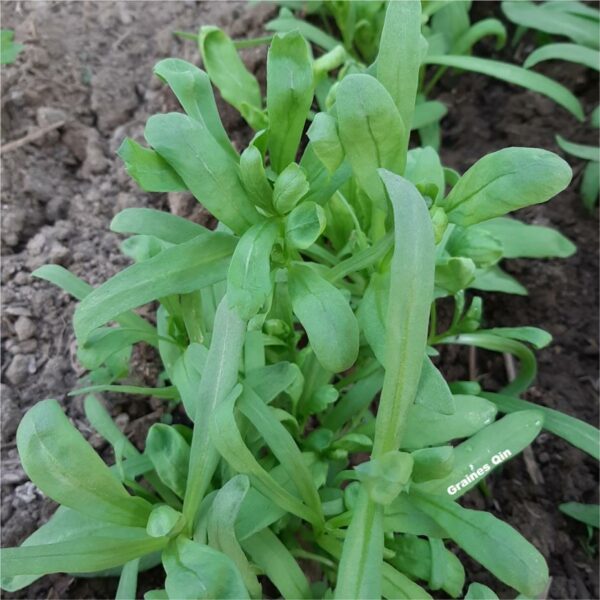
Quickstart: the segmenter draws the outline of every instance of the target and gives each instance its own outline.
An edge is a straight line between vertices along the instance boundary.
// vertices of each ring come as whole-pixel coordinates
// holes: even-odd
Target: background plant
[[[322,597],[335,587],[337,597],[411,597],[428,595],[415,581],[458,597],[464,585],[464,570],[442,541],[452,539],[499,577],[523,593],[533,594],[547,584],[544,560],[521,536],[487,513],[463,509],[453,501],[478,482],[469,481],[450,499],[447,487],[464,478],[466,468],[509,448],[513,457],[531,441],[543,425],[597,456],[597,432],[589,426],[541,407],[528,411],[512,395],[484,398],[473,382],[447,384],[429,358],[438,344],[472,344],[518,355],[524,369],[504,392],[518,394],[535,374],[535,359],[526,344],[542,347],[550,337],[534,328],[480,330],[481,302],[465,303],[463,267],[476,260],[450,250],[472,229],[523,205],[545,201],[567,185],[571,171],[561,158],[541,150],[512,148],[485,157],[459,178],[435,163],[435,152],[407,150],[414,96],[419,67],[411,37],[392,36],[398,21],[407,22],[418,39],[419,3],[395,3],[389,10],[380,47],[407,60],[379,64],[375,74],[349,74],[338,86],[329,111],[315,115],[299,163],[295,161],[316,86],[309,47],[297,32],[275,36],[268,55],[266,126],[238,157],[220,124],[207,74],[176,58],[158,63],[156,73],[171,87],[186,112],[151,117],[144,132],[149,148],[128,139],[120,149],[129,171],[145,189],[157,191],[189,190],[221,221],[216,231],[153,210],[129,209],[116,216],[111,228],[131,236],[123,247],[136,263],[94,290],[56,265],[44,267],[36,274],[59,284],[81,300],[73,320],[82,362],[97,369],[142,340],[158,348],[168,384],[151,390],[104,384],[95,391],[118,389],[181,401],[193,428],[163,422],[151,427],[143,455],[126,440],[93,395],[86,398],[87,419],[113,445],[116,462],[110,471],[69,423],[55,401],[42,401],[26,415],[17,437],[24,468],[42,491],[63,505],[53,518],[19,548],[2,551],[4,588],[16,590],[49,571],[121,573],[118,597],[133,597],[137,572],[162,561],[166,587],[147,597],[259,597],[258,573],[265,573],[284,597]],[[451,294],[457,307],[449,329],[438,331],[433,299]],[[156,327],[130,311],[157,299]],[[321,569],[319,581],[309,583],[296,560],[310,560]],[[530,235],[565,242],[557,234],[533,227]],[[509,548],[506,557],[492,557],[500,542]],[[491,227],[526,227],[497,219]],[[371,452],[371,460],[353,469],[362,453]],[[381,389],[377,417],[371,404]],[[495,422],[498,405],[502,412],[515,412]]]
[[[525,69],[549,60],[558,60],[571,62],[600,72],[600,54],[599,50],[600,30],[600,12],[591,6],[578,2],[543,2],[539,3],[503,1],[502,9],[507,18],[519,26],[513,42],[517,43],[528,29],[534,29],[542,40],[540,46],[531,53],[524,62]],[[599,161],[600,157],[600,149],[595,146],[574,143],[557,134],[556,140],[561,149],[568,154],[586,161],[581,180],[580,191],[585,207],[592,211],[598,200],[600,181]],[[597,106],[589,117],[590,126],[597,129],[599,125],[598,118],[599,110]],[[568,42],[553,42],[553,36],[566,37]]]

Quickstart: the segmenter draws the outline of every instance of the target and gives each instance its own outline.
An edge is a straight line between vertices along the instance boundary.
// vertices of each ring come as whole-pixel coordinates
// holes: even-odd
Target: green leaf
[[[306,249],[315,243],[324,230],[326,225],[326,218],[324,208],[313,202],[304,202],[293,209],[286,219],[286,229],[285,233],[287,242],[291,247],[299,249]]]
[[[406,415],[416,396],[426,347],[430,306],[433,295],[433,285],[435,250],[431,222],[424,200],[413,185],[401,177],[380,169],[380,174],[394,209],[395,246],[391,266],[391,276],[387,318],[385,361],[386,372],[376,422],[376,429],[373,454],[375,458],[392,450],[397,450],[406,427]]]
[[[293,481],[304,502],[322,519],[322,512],[320,499],[311,473],[305,464],[301,453],[293,438],[275,416],[273,412],[251,388],[246,388],[239,400],[238,404],[241,411],[257,430]]]
[[[382,562],[382,592],[384,597],[389,599],[392,598],[396,600],[428,600],[433,597],[423,588],[414,582],[400,571],[395,569],[386,562]]]
[[[221,93],[224,100],[236,108],[254,130],[262,129],[266,124],[266,119],[262,110],[262,103],[259,85],[255,76],[249,72],[241,60],[233,43],[227,34],[217,27],[213,26],[202,26],[198,38],[198,44],[206,70],[211,80]]]
[[[454,448],[451,446],[440,446],[433,448],[426,448],[418,450],[412,453],[414,464],[412,475],[413,482],[418,483],[443,478],[451,472],[454,464]]]
[[[465,600],[498,600],[498,596],[488,587],[482,584],[474,582],[470,584],[465,596]]]
[[[157,538],[167,536],[172,533],[176,526],[181,523],[181,513],[170,506],[165,504],[156,504],[154,505],[146,526],[146,531],[149,536]]]
[[[146,454],[152,462],[153,467],[161,481],[179,496],[183,498],[186,488],[190,455],[190,447],[178,431],[172,427],[161,423],[156,423],[150,428],[146,441]]]
[[[597,51],[578,44],[562,43],[550,43],[536,49],[529,55],[524,63],[524,68],[530,68],[542,62],[549,60],[562,60],[580,64],[600,72],[600,57]]]
[[[218,599],[229,600],[240,600],[249,598],[247,591],[241,576],[232,560],[224,554],[206,545],[200,544],[180,536],[170,544],[163,553],[163,564],[166,574],[165,585],[169,598],[176,598],[180,600]]]
[[[179,244],[187,242],[198,236],[209,233],[208,229],[189,220],[164,211],[147,208],[128,208],[116,214],[111,223],[110,230],[118,233],[135,234],[153,236],[163,241],[173,244]]]
[[[278,213],[283,215],[291,211],[302,198],[309,192],[310,186],[304,171],[297,163],[291,162],[279,175],[275,181],[273,193],[273,204]]]
[[[527,290],[513,277],[501,269],[497,264],[484,270],[479,271],[470,285],[470,288],[486,291],[496,292],[500,292],[518,295],[528,295]]]
[[[208,488],[218,464],[219,456],[210,432],[211,422],[220,404],[223,404],[236,386],[246,334],[247,325],[236,312],[230,309],[226,294],[219,304],[215,315],[213,331],[218,333],[212,338],[198,392],[196,408],[192,419],[195,423],[191,449],[187,483],[183,511],[188,525],[194,528],[200,503]]]
[[[469,437],[493,421],[497,411],[493,403],[476,396],[455,395],[455,412],[448,416],[422,405],[414,405],[410,407],[407,417],[406,431],[401,445],[403,449],[416,449],[428,446],[444,444],[454,439]]]
[[[260,217],[246,193],[240,181],[238,161],[221,147],[204,124],[180,113],[156,114],[148,119],[144,133],[146,140],[173,168],[183,180],[190,191],[212,214],[239,235],[251,225],[259,221]]]
[[[175,58],[167,58],[157,63],[154,68],[154,72],[157,76],[168,84],[176,96],[184,110],[189,116],[203,124],[222,148],[232,156],[237,158],[237,153],[233,147],[223,127],[214,98],[209,76],[196,66],[186,61]]]
[[[384,542],[383,525],[383,507],[371,500],[365,488],[361,486],[353,513],[352,520],[346,534],[339,566],[334,598],[339,599],[360,599],[381,598],[382,572]]]
[[[243,547],[250,555],[252,559],[265,573],[286,600],[294,600],[312,598],[310,587],[305,575],[287,548],[270,529],[266,528],[243,541]]]
[[[326,51],[330,51],[339,45],[339,41],[335,38],[329,35],[317,27],[304,20],[295,18],[291,12],[285,8],[282,8],[278,17],[269,21],[265,25],[266,30],[281,32],[290,32],[296,30],[307,40],[319,46]]]
[[[95,534],[77,538],[72,538],[67,541],[36,545],[29,545],[18,548],[3,548],[0,553],[3,578],[37,577],[42,575],[63,572],[88,574],[92,572],[101,571],[122,565],[136,558],[159,551],[167,545],[167,538],[150,538],[143,529],[130,527],[109,527]]]
[[[63,267],[59,265],[48,264],[41,267],[32,272],[32,276],[48,281],[60,288],[78,300],[83,300],[86,296],[92,292],[94,288],[86,282],[76,276]]]
[[[240,170],[241,180],[253,203],[269,214],[273,213],[273,190],[266,174],[262,155],[259,149],[254,145],[249,145],[242,153],[240,159]]]
[[[213,443],[223,458],[238,472],[249,476],[254,487],[273,502],[285,510],[316,525],[320,521],[318,515],[295,496],[284,488],[261,466],[246,445],[240,434],[235,418],[234,412],[235,402],[241,390],[241,386],[237,386],[225,401],[221,402],[213,412],[210,425],[210,436]]]
[[[423,405],[443,414],[453,414],[455,410],[454,400],[444,377],[427,356],[426,356],[423,363],[415,400],[415,404]]]
[[[257,314],[272,292],[272,283],[270,273],[271,267],[270,256],[278,231],[278,224],[274,221],[266,221],[249,228],[241,238],[234,251],[227,276],[227,295],[230,308],[236,310],[242,319],[248,320]]]
[[[427,190],[431,199],[435,201],[443,197],[445,189],[444,173],[439,156],[431,146],[424,148],[413,148],[408,153],[405,174],[406,179],[410,181],[425,194]]]
[[[419,493],[415,499],[420,510],[429,515],[445,529],[450,537],[467,553],[500,580],[524,594],[534,598],[543,591],[548,581],[548,568],[542,555],[514,529],[489,513],[466,509],[455,503],[441,497],[429,496]]]
[[[199,391],[201,378],[206,362],[208,350],[205,346],[197,343],[192,343],[187,348],[183,354],[174,364],[170,376],[179,393],[188,417],[193,421],[199,400]]]
[[[314,89],[311,51],[307,42],[296,30],[288,33],[275,35],[268,52],[267,61],[267,108],[269,120],[269,134],[268,145],[272,167],[276,173],[280,173],[295,159],[305,122],[313,99]]]
[[[387,6],[376,62],[376,76],[391,95],[400,115],[406,134],[410,131],[419,80],[419,71],[421,63],[421,2],[390,2]],[[401,147],[404,155],[408,146],[408,138],[404,137]],[[379,167],[390,168],[383,164]]]
[[[136,592],[137,590],[137,583],[139,563],[139,559],[135,559],[125,564],[123,567],[115,597],[115,600],[135,600],[137,596]]]
[[[438,55],[434,56],[425,56],[424,64],[433,64],[476,72],[540,93],[550,98],[570,112],[582,122],[584,118],[583,111],[579,100],[565,87],[551,79],[542,75],[514,65],[489,59],[467,56]]]
[[[453,294],[465,289],[475,280],[476,265],[470,258],[458,257],[451,257],[437,263],[435,269],[435,285]]]
[[[208,539],[211,546],[225,554],[232,559],[239,571],[252,598],[259,598],[262,593],[262,588],[245,555],[235,534],[235,522],[244,499],[249,491],[250,485],[248,478],[243,475],[235,475],[217,492],[209,514],[208,525]]]
[[[145,526],[150,510],[150,504],[143,499],[131,497],[101,459],[78,431],[72,426],[55,400],[46,400],[36,404],[24,416],[17,431],[17,445],[24,470],[41,491],[59,503],[99,519],[126,526]]]
[[[489,233],[502,244],[502,255],[507,258],[535,258],[556,257],[565,258],[571,256],[576,250],[576,246],[559,232],[548,227],[526,224],[516,219],[505,217],[493,218],[468,229],[470,231],[481,229]]]
[[[568,516],[581,522],[597,529],[600,528],[600,506],[596,504],[584,504],[576,502],[567,502],[559,505],[559,510]]]
[[[2,30],[0,30],[0,64],[9,64],[15,62],[17,56],[22,50],[24,45],[13,42],[14,35],[14,31],[5,29]]]
[[[433,100],[419,103],[414,108],[411,130],[417,130],[430,125],[437,123],[447,114],[447,109],[445,105],[438,101]]]
[[[571,179],[571,169],[566,162],[553,153],[539,149],[514,147],[501,150],[487,155],[475,163],[459,180],[445,199],[443,206],[447,213],[450,221],[462,226],[467,226],[499,216],[525,206],[545,202],[567,187]]]
[[[502,1],[502,10],[509,20],[519,25],[552,34],[562,35],[568,37],[575,42],[598,49],[600,43],[598,39],[598,24],[591,20],[575,14],[569,14],[568,12],[549,9],[546,3],[538,4],[522,0],[517,2],[511,1]]]
[[[515,340],[527,342],[537,349],[541,349],[549,345],[552,340],[551,334],[537,327],[523,326],[521,327],[505,327],[493,328],[485,330],[488,333]]]
[[[314,151],[318,158],[325,166],[331,174],[340,166],[344,159],[344,152],[338,132],[336,120],[331,114],[320,112],[315,115],[312,123],[307,131],[307,135]]]
[[[456,227],[451,235],[446,248],[450,254],[456,257],[465,257],[471,259],[477,267],[484,268],[489,267],[495,264],[502,258],[504,251],[503,244],[490,233],[482,226],[473,226],[465,228]]]
[[[380,167],[399,174],[403,172],[405,164],[408,132],[390,94],[378,80],[366,74],[346,75],[339,85],[336,102],[340,138],[347,158],[358,182],[380,210],[387,211],[387,205],[383,184],[377,171]]]
[[[388,507],[398,495],[406,488],[411,476],[414,462],[411,454],[397,451],[391,451],[378,458],[362,463],[355,467],[358,480],[362,481],[372,501]]]
[[[541,412],[529,410],[508,415],[484,428],[466,441],[454,448],[454,465],[452,471],[445,477],[415,485],[418,489],[427,493],[456,499],[477,485],[481,480],[489,475],[497,466],[514,457],[532,443],[542,429],[543,417]]]
[[[288,269],[289,279],[289,289],[293,310],[306,331],[312,348],[318,360],[325,369],[335,373],[344,371],[353,365],[358,355],[359,339],[358,323],[347,301],[339,290],[324,279],[306,264],[294,264]]]
[[[559,135],[555,136],[558,146],[565,152],[578,158],[596,162],[600,161],[600,147],[596,146],[583,145],[581,144],[571,142]],[[599,53],[596,54],[600,57]]]
[[[227,234],[216,232],[212,232],[166,250],[155,257],[144,262],[135,264],[125,269],[86,296],[76,309],[73,322],[76,334],[79,339],[86,339],[91,331],[129,310],[156,299],[175,294],[189,293],[225,279],[230,257],[235,245],[235,238]]]
[[[153,192],[187,191],[188,187],[172,166],[154,150],[145,148],[130,138],[125,138],[117,152],[118,156],[123,160],[127,172],[138,184],[144,191]]]
[[[584,206],[591,212],[598,201],[600,187],[600,164],[594,161],[592,161],[585,166],[580,190]]]
[[[471,26],[457,39],[452,48],[452,54],[461,55],[468,54],[476,43],[484,37],[491,36],[497,37],[495,46],[497,50],[501,49],[505,44],[507,35],[506,30],[502,22],[496,19],[488,18],[477,22]]]
[[[483,393],[482,396],[494,403],[500,412],[510,413],[528,410],[535,410],[543,414],[543,429],[564,439],[574,446],[584,451],[597,460],[600,460],[600,432],[596,427],[559,411],[503,394]]]

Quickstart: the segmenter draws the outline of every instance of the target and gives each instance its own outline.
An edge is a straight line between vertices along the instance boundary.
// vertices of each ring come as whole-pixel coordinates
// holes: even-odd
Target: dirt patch
[[[192,30],[200,24],[219,24],[235,36],[260,34],[260,25],[273,7],[234,2],[3,2],[3,28],[13,28],[26,48],[16,64],[2,69],[2,141],[12,141],[57,120],[67,120],[63,127],[2,157],[2,217],[4,310],[2,320],[2,545],[18,544],[53,512],[54,504],[42,498],[20,468],[13,436],[22,414],[39,399],[54,397],[61,401],[71,419],[101,453],[107,449],[101,440],[92,434],[83,416],[80,400],[65,396],[76,385],[79,369],[73,357],[74,341],[70,321],[74,303],[47,283],[31,280],[30,271],[45,262],[62,264],[94,285],[105,280],[128,263],[118,251],[119,238],[107,230],[112,215],[130,205],[169,209],[201,221],[207,216],[185,197],[142,193],[124,171],[114,152],[127,134],[140,140],[145,121],[152,113],[176,109],[170,93],[152,74],[152,65],[161,58],[175,55],[198,63],[195,45],[173,38],[172,30]],[[578,245],[578,253],[568,260],[512,261],[506,267],[530,289],[529,297],[485,295],[486,319],[495,325],[537,325],[554,334],[554,344],[538,354],[540,372],[529,398],[597,425],[598,357],[598,222],[583,210],[577,189],[582,164],[569,158],[577,174],[570,188],[549,204],[520,211],[522,220],[557,227]],[[597,502],[597,465],[578,451],[544,433],[532,447],[545,484],[533,485],[521,458],[512,461],[489,481],[490,497],[474,490],[466,500],[469,505],[488,509],[515,526],[545,554],[553,577],[550,598],[597,598],[599,593],[595,560],[585,546],[586,530],[557,511],[560,501]],[[577,141],[593,141],[595,134],[548,100],[482,76],[446,74],[435,92],[450,108],[444,123],[443,159],[446,164],[464,170],[484,154],[511,145],[537,146],[556,151],[555,132]],[[4,597],[53,598],[114,598],[116,580],[79,579],[58,575],[47,577],[21,593]],[[113,412],[134,440],[141,439],[163,404],[114,398]],[[597,78],[582,69],[550,66],[552,74],[584,98],[587,111],[598,103]],[[478,353],[478,370],[487,388],[499,387],[504,380],[503,363],[493,354]],[[219,103],[225,124],[240,148],[250,135],[235,111]],[[465,377],[465,352],[448,350],[441,367],[452,378]],[[264,80],[264,47],[247,51],[248,65]],[[510,597],[509,592],[471,561],[471,576]],[[140,592],[160,583],[159,572],[142,574]],[[145,368],[150,362],[140,355],[137,381],[152,380]],[[476,11],[491,12],[486,3],[476,3]],[[528,52],[523,44],[517,50],[518,59]]]

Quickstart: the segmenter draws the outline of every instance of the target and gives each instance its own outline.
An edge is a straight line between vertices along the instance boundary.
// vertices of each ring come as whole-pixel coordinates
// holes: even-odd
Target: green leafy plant
[[[248,117],[265,124],[239,156],[230,143],[219,118],[207,73],[177,58],[161,61],[154,71],[175,93],[185,112],[151,116],[144,131],[147,148],[128,138],[119,149],[127,170],[148,191],[189,190],[220,222],[214,231],[175,216],[148,209],[126,209],[113,218],[112,231],[129,235],[123,249],[136,262],[95,289],[53,264],[35,272],[79,299],[73,322],[81,362],[102,381],[72,392],[86,395],[84,406],[89,424],[112,445],[116,462],[109,468],[70,423],[55,400],[44,400],[28,411],[18,429],[17,444],[24,470],[41,491],[61,505],[53,517],[18,548],[2,549],[2,588],[14,592],[49,572],[119,575],[118,598],[135,598],[138,573],[162,563],[165,587],[147,593],[144,598],[261,598],[261,575],[269,580],[284,598],[428,598],[427,588],[457,597],[463,593],[465,569],[445,544],[454,542],[509,586],[531,597],[545,588],[549,575],[542,555],[516,531],[489,513],[462,508],[456,501],[502,463],[526,448],[544,427],[597,457],[599,431],[583,422],[518,398],[536,375],[532,348],[548,345],[551,336],[533,327],[481,329],[481,299],[466,299],[465,289],[480,275],[500,281],[505,277],[495,268],[501,257],[570,254],[573,244],[552,230],[524,225],[502,215],[523,206],[546,201],[566,187],[571,177],[569,165],[548,151],[511,147],[482,158],[462,176],[442,168],[433,149],[407,150],[420,66],[420,2],[399,2],[388,5],[379,52],[395,62],[377,61],[372,73],[348,74],[337,86],[328,110],[315,114],[304,142],[303,133],[317,87],[309,45],[297,31],[275,35],[268,54],[266,111],[245,88],[230,95]],[[513,354],[520,360],[520,374],[498,394],[484,394],[476,382],[447,382],[433,362],[440,344],[469,345]],[[163,398],[170,403],[161,422],[150,426],[142,453],[118,428],[94,392],[117,391]],[[164,371],[156,388],[134,387],[117,369],[139,341],[157,347]],[[436,305],[447,296],[454,300],[453,320],[445,329],[438,326]],[[157,300],[155,326],[132,311]],[[188,418],[186,424],[173,424],[168,413],[180,401]],[[476,598],[492,592],[474,583],[465,597]],[[398,37],[393,26],[403,21],[410,35]],[[227,48],[215,55],[236,62]],[[309,579],[300,565],[309,564],[314,575]]]
[[[9,64],[14,63],[19,53],[23,50],[23,45],[14,42],[14,31],[10,30],[0,30],[0,64]]]
[[[600,12],[593,7],[577,1],[569,2],[548,2],[534,3],[526,1],[518,2],[503,0],[502,9],[507,18],[519,26],[514,41],[519,40],[527,29],[534,29],[544,38],[555,36],[565,37],[570,41],[543,43],[527,57],[523,67],[528,68],[549,60],[561,60],[578,64],[600,72]],[[564,152],[574,157],[587,161],[581,178],[580,191],[583,202],[588,210],[592,210],[598,201],[600,185],[600,147],[571,142],[557,134],[556,139],[559,146]],[[590,125],[595,128],[599,128],[599,110],[597,106],[590,117]]]

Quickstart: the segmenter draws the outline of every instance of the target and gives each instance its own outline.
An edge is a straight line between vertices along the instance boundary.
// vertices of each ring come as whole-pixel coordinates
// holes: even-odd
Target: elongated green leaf
[[[309,182],[303,169],[297,163],[291,162],[278,176],[275,182],[273,193],[273,204],[278,213],[283,215],[291,211],[302,198],[309,192],[310,186]]]
[[[598,202],[600,187],[600,163],[591,160],[584,169],[580,191],[584,205],[589,211],[592,211],[594,207]]]
[[[528,1],[506,1],[502,1],[502,9],[508,19],[519,25],[552,34],[563,35],[578,43],[597,49],[600,45],[598,24],[579,15],[561,11],[549,9],[547,5],[552,3],[535,4]]]
[[[190,527],[194,527],[200,503],[209,486],[219,460],[219,456],[210,432],[211,423],[218,406],[223,403],[237,383],[239,370],[246,332],[246,322],[241,319],[236,312],[229,308],[226,294],[218,305],[214,321],[214,331],[219,333],[212,338],[198,392],[198,401],[193,418],[195,424],[191,448],[187,483],[184,500],[184,515]]]
[[[385,361],[386,371],[380,403],[377,415],[373,456],[377,457],[398,448],[405,428],[407,412],[414,400],[418,387],[426,346],[430,305],[433,295],[433,283],[435,251],[431,221],[424,200],[410,182],[387,171],[379,170],[394,210],[395,247],[391,265],[391,276],[387,318]]]
[[[119,316],[124,312],[142,305],[155,299],[179,293],[188,293],[225,279],[229,261],[235,245],[235,239],[226,233],[212,232],[168,249],[151,259],[128,267],[86,296],[77,308],[74,318],[74,326],[76,334],[80,339],[86,339],[92,330]]]
[[[476,274],[475,278],[470,284],[470,288],[486,291],[494,291],[518,295],[528,295],[527,289],[522,286],[515,278],[504,271],[497,265],[480,270]]]
[[[541,349],[549,345],[552,341],[552,336],[548,332],[536,327],[523,326],[521,327],[502,327],[480,330],[480,333],[484,331],[491,334],[510,339],[526,342],[530,344],[537,349]]]
[[[415,404],[426,406],[437,412],[444,414],[453,414],[455,411],[455,406],[453,398],[447,383],[443,376],[427,356],[425,357],[422,368],[417,390],[415,397]]]
[[[233,600],[243,600],[249,598],[247,591],[241,576],[232,560],[226,555],[206,545],[200,544],[180,536],[169,545],[163,554],[163,564],[166,574],[165,587],[170,598],[176,598],[180,600],[214,599]]]
[[[585,160],[600,162],[600,147],[574,143],[567,140],[558,134],[556,140],[561,149],[565,152],[569,154]],[[600,53],[596,54],[600,57]]]
[[[71,295],[78,300],[83,300],[86,296],[92,292],[94,288],[86,282],[79,278],[63,267],[59,265],[48,264],[41,267],[32,272],[32,276],[48,281]]]
[[[547,44],[533,51],[527,58],[524,64],[524,68],[530,68],[542,62],[549,60],[563,60],[580,64],[596,70],[600,72],[600,57],[597,51],[578,44],[560,43],[554,44]]]
[[[383,562],[382,567],[382,592],[384,597],[389,599],[408,600],[427,600],[433,597],[423,588],[417,584],[401,572],[393,567],[388,562]]]
[[[164,211],[147,208],[128,208],[116,214],[111,222],[110,229],[115,232],[120,233],[148,235],[173,244],[179,244],[189,241],[194,238],[209,232],[206,228],[189,220]]]
[[[511,413],[527,410],[534,410],[540,412],[543,416],[543,428],[564,439],[574,446],[584,451],[597,460],[600,460],[600,433],[597,428],[583,421],[556,410],[551,409],[544,406],[522,400],[518,398],[502,394],[484,393],[481,395],[494,403],[500,412]]]
[[[0,554],[3,578],[10,578],[24,576],[39,576],[56,572],[88,573],[117,567],[139,557],[161,550],[168,542],[167,538],[153,538],[147,535],[144,529],[128,527],[111,527],[102,530],[102,535],[91,535],[43,545],[29,545],[18,548],[3,548]]]
[[[233,157],[238,157],[223,127],[216,104],[208,75],[196,66],[186,61],[175,58],[168,58],[157,63],[154,68],[154,73],[169,85],[187,114],[192,118],[202,123],[221,147]],[[224,99],[228,100],[223,93]]]
[[[467,54],[478,41],[484,37],[491,36],[496,37],[496,49],[501,49],[505,44],[507,35],[505,26],[497,19],[490,18],[481,20],[474,24],[462,35],[457,39],[452,49],[452,54],[460,55]]]
[[[532,443],[542,429],[543,419],[542,413],[538,411],[528,410],[518,412],[507,416],[484,428],[454,449],[454,465],[452,471],[445,477],[415,485],[426,493],[437,495],[446,495],[450,498],[456,499],[475,486],[497,467],[506,461],[513,458],[525,448]]]
[[[186,184],[190,191],[212,214],[238,234],[261,219],[247,195],[239,179],[239,166],[237,160],[224,150],[212,136],[206,125],[180,113],[153,115],[147,122],[144,134],[147,141],[173,168]]]
[[[286,600],[291,600],[311,598],[310,588],[306,577],[296,561],[285,546],[270,529],[266,528],[243,541],[243,548],[249,553],[253,560],[265,573]]]
[[[273,412],[251,388],[246,388],[243,393],[238,403],[241,411],[258,431],[295,484],[303,500],[322,520],[321,502],[311,473],[305,464],[301,452],[292,437],[275,416]]]
[[[92,427],[114,447],[121,446],[124,457],[136,456],[139,454],[136,448],[120,429],[119,429],[102,403],[94,395],[89,395],[84,400],[84,409],[86,417]]]
[[[383,552],[384,543],[383,530],[383,507],[371,501],[365,488],[361,486],[353,513],[352,520],[347,531],[339,566],[337,584],[334,598],[339,599],[369,599],[381,597]]]
[[[302,390],[304,379],[302,373],[297,364],[283,361],[275,364],[253,369],[246,373],[245,380],[245,385],[251,387],[254,392],[262,399],[265,404],[270,404],[281,392],[287,392],[293,400]]]
[[[14,62],[24,46],[13,41],[14,37],[14,31],[6,29],[0,31],[0,64],[10,64]]]
[[[454,439],[469,437],[486,426],[492,423],[497,412],[494,404],[482,398],[475,396],[455,395],[455,412],[448,416],[422,405],[412,405],[408,412],[406,430],[401,446],[406,449],[417,449],[432,445],[443,444]]]
[[[560,511],[572,518],[597,529],[600,528],[600,506],[596,504],[585,504],[574,502],[560,504],[559,507]]]
[[[268,52],[267,61],[267,108],[269,119],[269,138],[268,143],[271,165],[278,174],[295,159],[305,121],[313,99],[314,89],[311,50],[305,39],[296,31],[275,35]]]
[[[126,563],[123,567],[115,597],[115,600],[135,600],[137,596],[136,594],[137,588],[137,581],[139,565],[139,559],[137,558]]]
[[[546,201],[567,187],[571,178],[571,170],[568,164],[556,155],[545,150],[514,147],[501,150],[487,155],[472,166],[459,180],[445,199],[443,205],[451,222],[466,226],[497,217],[522,207]]]
[[[559,232],[548,227],[526,224],[515,219],[504,217],[500,217],[480,223],[468,230],[481,229],[489,233],[502,244],[502,255],[507,258],[533,258],[556,257],[564,258],[572,255],[576,250],[576,246]]]
[[[305,264],[294,264],[289,269],[289,288],[293,311],[301,322],[307,333],[312,349],[323,367],[332,372],[341,372],[352,366],[358,356],[359,334],[357,321],[348,303],[340,291]]]
[[[339,85],[336,104],[340,138],[347,158],[360,185],[381,210],[385,212],[387,204],[383,184],[377,172],[377,168],[384,168],[398,174],[403,173],[406,159],[407,139],[408,132],[390,94],[378,80],[366,74],[358,74],[345,77]]]
[[[252,227],[246,231],[238,243],[232,257],[227,277],[229,307],[237,311],[242,319],[248,320],[258,312],[266,301],[272,291],[272,283],[270,275],[270,256],[279,227],[275,221],[266,221]]]
[[[99,519],[127,526],[145,526],[151,507],[144,499],[131,497],[79,432],[72,426],[55,400],[45,400],[37,404],[26,413],[17,430],[17,444],[24,470],[40,490],[59,503]]]
[[[399,112],[406,134],[410,132],[419,78],[419,72],[421,61],[421,2],[417,0],[411,0],[400,2],[388,2],[376,62],[376,76],[390,94]],[[406,153],[408,141],[407,137],[402,140],[402,153]],[[379,167],[390,168],[383,164]],[[402,170],[397,173],[402,174]]]
[[[477,72],[540,93],[550,98],[573,114],[577,118],[582,121],[584,117],[580,102],[568,89],[551,79],[542,75],[514,65],[497,61],[469,56],[437,55],[435,56],[426,56],[424,60],[425,64],[434,64]]]
[[[185,183],[170,164],[153,150],[142,146],[130,138],[126,138],[118,149],[117,153],[124,163],[126,171],[138,184],[144,191],[155,192],[185,191],[188,189]]]
[[[223,458],[237,471],[250,477],[254,487],[264,495],[282,508],[314,524],[320,523],[319,516],[296,497],[285,489],[261,466],[247,447],[241,436],[235,420],[234,411],[235,402],[241,390],[241,385],[237,391],[237,395],[233,393],[223,402],[216,409],[213,413],[210,426],[210,434],[212,441]]]
[[[240,159],[240,173],[242,182],[254,204],[268,213],[272,214],[274,211],[272,200],[273,196],[273,191],[266,174],[262,155],[259,149],[254,145],[249,145],[242,153]]]
[[[419,493],[415,499],[419,508],[440,524],[460,547],[499,579],[524,594],[533,597],[542,592],[548,580],[548,568],[542,555],[514,529],[489,513],[465,509],[456,503],[441,497],[429,496]]]
[[[206,70],[211,80],[219,90],[226,101],[237,109],[252,128],[256,130],[262,129],[266,124],[266,120],[262,111],[262,103],[259,85],[254,75],[250,73],[241,60],[233,43],[227,34],[217,27],[211,26],[202,26],[198,38],[198,44]]]
[[[235,533],[235,522],[241,506],[250,486],[248,478],[243,475],[237,475],[228,481],[218,492],[212,505],[208,523],[208,538],[211,546],[229,556],[237,567],[251,596],[257,598],[261,596],[262,589],[240,545]]]

